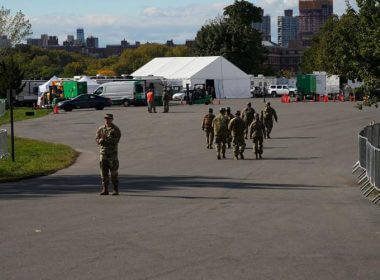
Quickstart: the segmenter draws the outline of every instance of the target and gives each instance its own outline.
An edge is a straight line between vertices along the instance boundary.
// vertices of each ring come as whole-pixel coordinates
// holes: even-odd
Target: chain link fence
[[[359,160],[354,166],[353,172],[361,171],[358,177],[359,181],[358,181],[365,196],[367,197],[376,191],[380,193],[380,124],[374,124],[364,128],[359,134]],[[378,203],[380,200],[380,194],[378,194],[373,200],[374,203]]]

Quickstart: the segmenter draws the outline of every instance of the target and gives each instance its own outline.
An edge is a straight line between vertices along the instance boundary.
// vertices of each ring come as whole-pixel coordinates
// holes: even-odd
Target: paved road
[[[253,150],[248,148],[245,161],[232,161],[232,151],[228,151],[227,160],[217,161],[215,152],[205,149],[205,140],[200,128],[200,120],[207,110],[206,106],[174,106],[170,114],[147,114],[144,108],[128,108],[114,107],[103,112],[88,110],[48,116],[42,119],[17,123],[16,132],[21,136],[68,144],[82,152],[77,164],[48,177],[0,185],[0,279],[259,279],[376,279],[380,279],[380,216],[379,207],[362,198],[350,169],[357,158],[357,132],[372,120],[380,121],[380,111],[375,109],[356,110],[348,103],[320,103],[283,104],[273,101],[281,120],[275,126],[272,139],[265,142],[264,161],[253,160]],[[113,113],[123,135],[120,147],[121,197],[101,197],[97,194],[100,189],[97,148],[94,140],[96,128],[103,122],[104,112]],[[247,100],[230,100],[222,103],[231,106],[233,110],[242,108]],[[262,101],[256,100],[253,107],[262,107]]]

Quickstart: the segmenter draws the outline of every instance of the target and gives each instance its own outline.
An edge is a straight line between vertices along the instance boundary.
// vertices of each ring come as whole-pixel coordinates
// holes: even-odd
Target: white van
[[[94,94],[102,96],[111,99],[113,104],[121,104],[125,106],[136,105],[146,105],[145,84],[143,81],[124,81],[122,82],[111,82],[105,83],[101,85],[95,90]]]
[[[289,95],[293,96],[297,94],[297,89],[289,87],[288,85],[271,85],[268,90],[268,94],[274,97],[279,96],[285,95]]]

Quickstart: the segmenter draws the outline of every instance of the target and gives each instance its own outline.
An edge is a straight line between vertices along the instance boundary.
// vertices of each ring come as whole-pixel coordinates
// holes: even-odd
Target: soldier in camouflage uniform
[[[260,117],[258,113],[255,114],[255,119],[250,126],[249,131],[250,129],[250,138],[253,139],[255,156],[256,156],[256,159],[260,158],[261,159],[262,158],[263,150],[263,144],[265,131],[265,127],[261,120],[260,121]]]
[[[169,111],[169,107],[170,95],[167,89],[165,89],[163,93],[162,99],[163,105],[164,110],[163,113],[168,113]]]
[[[244,138],[245,128],[245,123],[240,116],[242,112],[238,111],[235,113],[236,117],[232,119],[229,123],[228,128],[231,133],[232,133],[233,139],[233,145],[234,157],[237,161],[238,159],[239,154],[241,159],[244,159],[243,152],[244,154],[245,146],[246,146]]]
[[[266,106],[262,112],[261,113],[261,117],[263,121],[266,131],[266,133],[264,133],[264,137],[269,139],[270,138],[270,134],[272,130],[273,126],[273,118],[277,123],[278,119],[276,112],[271,106],[270,102],[267,102]]]
[[[226,143],[228,132],[228,125],[226,116],[224,115],[226,110],[225,111],[225,107],[220,109],[220,114],[216,117],[214,119],[212,123],[212,126],[214,130],[215,143],[217,152],[217,157],[219,161],[221,158],[221,153],[223,158],[227,158],[225,157],[226,147]]]
[[[113,124],[113,114],[106,114],[105,116],[106,124],[102,126],[97,130],[96,137],[96,141],[100,148],[100,166],[102,182],[103,189],[100,195],[108,195],[109,177],[109,171],[111,174],[111,178],[113,186],[113,191],[112,195],[118,195],[119,193],[118,168],[119,168],[118,153],[118,144],[121,137],[121,133],[119,128]]]
[[[231,111],[230,107],[227,107],[226,111],[226,115],[225,115],[227,118],[228,123],[235,117],[232,113],[231,115]],[[227,137],[227,147],[230,148],[231,148],[232,138],[231,132],[229,129]]]
[[[242,117],[243,121],[244,121],[246,126],[245,133],[245,139],[249,139],[248,138],[249,129],[250,125],[254,119],[255,111],[251,106],[251,102],[247,103],[247,107],[243,110]]]
[[[215,116],[213,113],[213,109],[211,108],[209,108],[209,113],[204,116],[202,123],[202,130],[205,131],[206,135],[207,143],[207,149],[213,149],[212,142],[213,144],[214,136],[214,131],[212,125],[213,119],[214,121]]]

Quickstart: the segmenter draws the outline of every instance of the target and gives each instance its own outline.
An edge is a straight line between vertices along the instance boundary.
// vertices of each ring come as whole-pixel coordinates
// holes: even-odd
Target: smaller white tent
[[[156,58],[152,60],[133,73],[131,75],[135,77],[154,76],[158,76],[163,77],[169,81],[182,81],[183,87],[186,87],[187,83],[191,87],[200,84],[213,85],[217,98],[250,98],[250,78],[247,74],[223,57],[219,56],[213,56],[211,57],[172,57]]]
[[[53,76],[50,80],[43,84],[39,86],[39,90],[38,95],[39,96],[43,95],[44,93],[49,91],[49,87],[51,86],[54,81],[60,81],[59,77]]]
[[[99,86],[99,84],[95,81],[86,76],[84,76],[78,81],[81,82],[87,82],[87,90],[88,94],[92,94]]]

